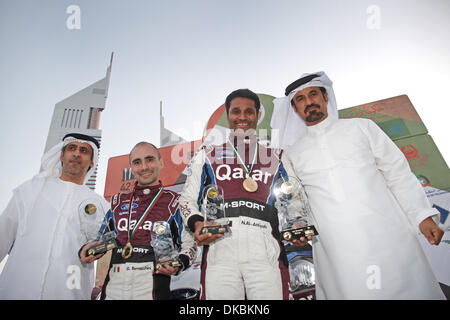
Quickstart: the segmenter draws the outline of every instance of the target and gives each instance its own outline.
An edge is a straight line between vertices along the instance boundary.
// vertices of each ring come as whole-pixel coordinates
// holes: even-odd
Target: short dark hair
[[[254,101],[254,104],[256,109],[256,113],[258,114],[260,107],[260,102],[259,98],[257,94],[248,89],[239,89],[230,93],[227,97],[225,103],[227,115],[229,114],[230,104],[231,106],[231,101],[235,98],[241,97],[242,98],[247,98]]]

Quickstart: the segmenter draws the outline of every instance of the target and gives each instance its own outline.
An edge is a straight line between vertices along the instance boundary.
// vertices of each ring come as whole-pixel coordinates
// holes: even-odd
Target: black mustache
[[[74,162],[81,163],[81,160],[78,158],[72,158],[68,161],[70,162]]]
[[[307,113],[310,109],[315,108],[321,109],[319,108],[321,107],[317,104],[310,104],[312,105],[307,105],[304,111],[304,113]]]

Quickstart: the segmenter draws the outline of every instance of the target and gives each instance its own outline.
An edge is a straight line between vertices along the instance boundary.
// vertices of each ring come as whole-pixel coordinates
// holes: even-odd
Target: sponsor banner
[[[403,153],[407,159],[411,169],[424,187],[430,186],[445,191],[450,191],[450,171],[445,161],[440,153],[431,136],[426,134],[393,141]]]
[[[427,129],[417,113],[407,95],[401,95],[401,96],[385,99],[349,108],[338,110],[339,116],[341,118],[367,118],[372,120],[393,140],[419,135],[427,133]]]

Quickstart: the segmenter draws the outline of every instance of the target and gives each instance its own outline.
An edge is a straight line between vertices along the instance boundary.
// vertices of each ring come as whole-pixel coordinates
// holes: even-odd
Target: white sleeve
[[[411,223],[415,230],[420,233],[418,226],[425,218],[432,216],[434,221],[439,224],[439,213],[437,209],[432,208],[419,181],[411,170],[409,165],[404,155],[392,140],[371,120],[365,120],[366,126],[362,126],[363,131],[365,131],[369,140],[370,146],[374,155],[377,167],[383,175],[389,188]]]
[[[18,215],[19,205],[16,196],[13,196],[9,202],[6,208],[0,215],[0,260],[1,262],[8,253],[12,246],[15,240],[17,232],[18,226]]]
[[[198,199],[201,186],[202,172],[206,157],[205,150],[201,149],[194,157],[191,161],[189,165],[187,177],[184,188],[180,198],[179,205],[181,216],[185,225],[193,232],[193,224],[197,221],[202,220],[203,218],[198,208]]]
[[[285,169],[288,176],[291,176],[299,178],[296,174],[294,170],[291,162],[289,157],[287,156],[285,151],[283,151],[283,152],[281,155],[281,162],[283,165],[284,169]]]
[[[183,226],[180,227],[182,227],[181,236],[181,249],[180,254],[182,254],[188,257],[189,261],[189,263],[184,267],[186,268],[193,263],[197,253],[197,245],[195,241],[194,236],[190,230]]]

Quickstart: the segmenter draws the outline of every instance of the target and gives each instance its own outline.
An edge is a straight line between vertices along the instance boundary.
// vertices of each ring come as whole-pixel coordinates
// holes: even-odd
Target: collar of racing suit
[[[256,134],[252,133],[252,134],[245,135],[241,134],[237,134],[233,132],[231,132],[229,136],[229,139],[234,145],[236,147],[243,144],[254,145],[257,141],[258,143],[258,138]]]
[[[140,186],[137,184],[137,180],[135,183],[134,190],[134,194],[135,196],[142,195],[154,194],[154,193],[159,191],[159,189],[164,186],[162,186],[162,182],[159,180],[157,185],[149,186]],[[150,193],[145,192],[144,190],[150,190]]]

